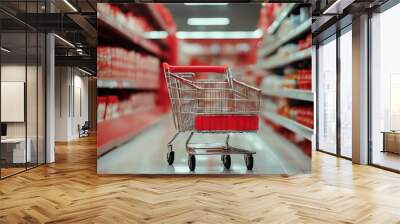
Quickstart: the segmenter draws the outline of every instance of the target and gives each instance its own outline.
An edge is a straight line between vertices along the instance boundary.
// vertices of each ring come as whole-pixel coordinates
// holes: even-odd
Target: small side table
[[[398,154],[400,154],[400,131],[384,131],[380,133],[383,133],[383,148],[382,152],[390,152]]]

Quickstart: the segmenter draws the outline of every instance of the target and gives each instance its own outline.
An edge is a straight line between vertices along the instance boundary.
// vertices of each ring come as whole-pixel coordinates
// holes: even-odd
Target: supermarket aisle
[[[187,163],[187,154],[184,147],[185,141],[189,133],[184,133],[177,138],[174,143],[175,159],[173,166],[168,166],[166,159],[166,144],[175,132],[171,117],[167,118],[129,142],[110,152],[98,159],[98,164],[97,168],[99,173],[108,174],[187,174],[190,173]],[[306,164],[310,164],[310,159],[287,142],[281,142],[273,131],[262,125],[258,135],[252,134],[233,134],[230,143],[234,146],[246,147],[245,148],[257,151],[254,157],[255,162],[253,171],[247,171],[242,155],[232,155],[232,165],[230,170],[225,170],[219,156],[196,156],[196,174],[242,174],[246,173],[261,174],[284,174],[305,173],[311,167],[302,167]],[[203,143],[205,140],[213,142],[224,142],[224,135],[199,134],[192,138],[192,143]]]

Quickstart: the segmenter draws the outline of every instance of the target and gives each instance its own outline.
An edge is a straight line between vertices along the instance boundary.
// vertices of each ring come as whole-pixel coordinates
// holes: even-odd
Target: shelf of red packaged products
[[[176,27],[177,26],[173,25],[173,18],[171,14],[166,12],[168,11],[166,9],[162,4],[143,4],[146,6],[153,16],[153,17],[157,22],[162,29],[166,31],[170,34],[176,31]]]
[[[295,28],[284,36],[280,37],[278,40],[271,43],[266,46],[259,49],[258,53],[258,57],[265,57],[267,56],[276,50],[281,46],[286,43],[292,40],[301,35],[307,31],[311,30],[311,19],[308,19],[300,25]],[[266,38],[268,38],[267,35]]]
[[[134,113],[128,115],[124,115],[115,119],[99,122],[97,128],[97,156],[101,156],[110,151],[121,144],[130,140],[148,128],[160,121],[165,113],[164,111],[158,108],[153,109],[153,110]]]
[[[98,4],[98,26],[104,28],[98,35],[112,35],[112,38],[122,38],[127,40],[134,44],[135,44],[146,50],[159,57],[164,57],[164,54],[160,47],[153,41],[145,38],[143,35],[146,30],[140,24],[144,22],[131,15],[126,15],[120,11],[118,7],[113,6],[110,4]]]
[[[152,92],[143,92],[139,93],[134,93],[127,95],[118,95],[97,96],[97,103],[98,133],[97,137],[98,156],[100,156],[132,138],[160,120],[165,111],[156,106],[156,93]]]
[[[265,70],[278,68],[283,67],[292,63],[307,59],[311,59],[312,53],[311,47],[306,49],[302,49],[294,52],[288,52],[284,54],[280,55],[278,54],[270,57],[265,60],[267,61],[260,64],[256,65],[256,70],[258,70],[265,69]]]
[[[296,151],[302,151],[306,156],[311,157],[311,141],[310,141],[306,139],[300,139],[295,135],[297,134],[288,129],[279,125],[274,122],[264,118],[264,119],[261,120],[266,123],[268,127],[271,127],[273,131],[269,133],[267,138],[268,138],[275,141],[280,147],[278,148],[280,149],[282,153],[287,153],[288,157],[294,156],[293,152]],[[293,163],[294,162],[298,161],[299,157],[295,157],[294,159],[293,157]],[[305,164],[301,162],[297,165],[301,165]],[[288,151],[287,149],[292,149]]]
[[[293,70],[282,76],[278,75],[268,75],[264,77],[261,83],[260,88],[262,90],[262,94],[265,96],[279,97],[297,100],[312,102],[314,101],[314,95],[312,91],[312,78],[311,69],[296,69],[298,70]]]
[[[304,101],[313,102],[314,100],[314,95],[312,91],[308,90],[291,89],[287,88],[281,88],[283,89],[271,90],[262,90],[262,93],[263,95],[272,96],[282,97],[290,99],[300,100]]]
[[[279,12],[274,21],[269,27],[267,31],[268,34],[272,34],[276,32],[281,24],[290,14],[293,11],[300,5],[296,3],[287,3],[287,5],[279,11]]]
[[[97,82],[97,87],[99,88],[118,89],[130,89],[149,90],[156,90],[158,89],[156,85],[148,85],[149,83],[138,81],[127,80],[105,79],[98,79]]]
[[[158,89],[160,72],[160,60],[154,56],[141,54],[134,51],[129,51],[122,48],[102,46],[104,47],[98,47],[97,52],[97,71],[98,77],[97,84],[98,88],[104,88],[133,89],[154,90]]]
[[[309,140],[312,140],[313,130],[313,129],[306,126],[289,118],[279,115],[277,113],[269,111],[265,111],[261,114],[267,119],[273,121],[273,122],[282,126],[292,131]]]
[[[170,34],[174,33],[176,30],[176,25],[172,15],[171,14],[164,4],[158,3],[147,4],[145,3],[138,3],[134,4],[128,3],[121,4],[116,4],[123,10],[127,11],[131,13],[137,13],[141,16],[144,17],[150,21],[154,21],[155,29],[158,30],[164,30]]]

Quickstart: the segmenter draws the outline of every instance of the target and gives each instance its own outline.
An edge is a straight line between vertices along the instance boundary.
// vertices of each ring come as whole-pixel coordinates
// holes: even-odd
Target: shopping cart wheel
[[[230,155],[225,155],[223,158],[223,162],[224,166],[226,169],[230,169],[231,163],[231,159]]]
[[[221,161],[223,162],[225,159],[226,155],[224,154],[222,155],[221,156]]]
[[[252,170],[254,165],[254,160],[252,155],[245,155],[245,160],[246,166],[248,170]]]
[[[194,171],[195,170],[196,162],[195,157],[194,155],[190,155],[188,160],[188,164],[190,171]]]
[[[167,161],[169,165],[172,165],[174,161],[174,151],[169,151],[167,154]]]

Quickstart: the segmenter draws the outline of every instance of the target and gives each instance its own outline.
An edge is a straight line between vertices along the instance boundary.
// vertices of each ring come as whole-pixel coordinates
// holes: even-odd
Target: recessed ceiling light
[[[190,18],[187,20],[187,24],[190,25],[223,25],[227,25],[230,23],[230,19],[228,18]]]
[[[184,3],[184,5],[195,6],[211,5],[217,6],[217,5],[221,6],[225,6],[229,4],[230,3]]]
[[[56,34],[53,35],[63,42],[73,48],[75,48],[75,45],[74,45],[70,42],[60,36]]]
[[[259,29],[258,29],[254,31],[208,31],[210,32],[196,31],[190,32],[180,31],[176,33],[176,37],[180,39],[256,39],[261,38],[263,32]]]
[[[74,12],[78,12],[78,10],[67,0],[63,0],[65,4],[67,4]]]
[[[1,49],[0,47],[1,51],[3,51],[7,53],[10,53],[12,51],[4,47],[1,47]]]
[[[149,31],[151,32],[147,32],[144,34],[145,38],[152,39],[163,39],[167,37],[168,35],[169,34],[165,31]]]
[[[93,75],[93,74],[85,70],[78,67],[78,71],[79,70],[84,73],[90,76]]]

